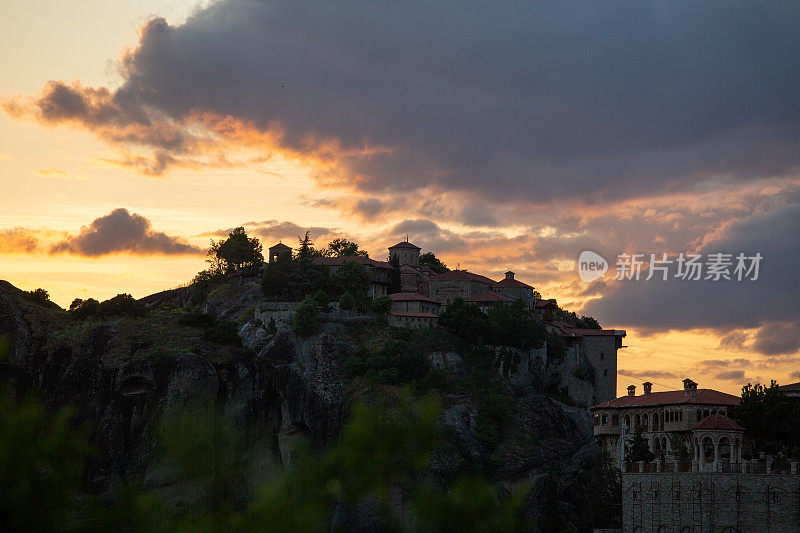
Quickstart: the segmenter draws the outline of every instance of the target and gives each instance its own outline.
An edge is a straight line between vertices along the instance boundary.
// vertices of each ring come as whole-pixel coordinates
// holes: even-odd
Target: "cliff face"
[[[20,388],[39,389],[44,402],[52,407],[71,405],[77,409],[77,420],[90,429],[96,451],[86,471],[87,488],[93,493],[110,494],[120,480],[136,480],[151,488],[157,488],[176,502],[188,497],[158,458],[159,425],[163,413],[189,405],[212,405],[247,438],[247,445],[253,449],[251,475],[264,476],[272,469],[291,463],[293,450],[301,442],[319,450],[338,437],[353,401],[372,402],[376,394],[391,395],[392,387],[369,387],[347,373],[346,363],[361,347],[358,335],[342,325],[325,325],[318,334],[304,340],[285,329],[270,335],[259,322],[245,319],[248,307],[261,298],[256,288],[238,290],[233,297],[208,300],[206,310],[220,317],[239,318],[243,347],[220,346],[201,337],[194,329],[170,322],[170,313],[139,319],[122,318],[77,322],[63,312],[42,308],[21,299],[16,288],[0,281],[0,330],[11,342],[10,356],[3,365],[3,374]],[[586,489],[579,475],[596,459],[588,411],[560,403],[540,390],[542,378],[528,368],[515,370],[502,380],[496,375],[486,378],[505,383],[506,394],[513,399],[512,418],[498,437],[488,445],[483,426],[486,408],[479,388],[464,386],[474,374],[459,351],[432,351],[424,356],[445,384],[437,388],[443,407],[441,423],[451,437],[431,459],[430,475],[444,482],[454,472],[476,467],[509,488],[522,481],[534,481],[527,508],[532,520],[538,518],[544,497],[544,478],[551,473],[559,479],[564,516],[575,518],[587,501]],[[157,305],[186,302],[189,298],[180,291],[151,299]]]

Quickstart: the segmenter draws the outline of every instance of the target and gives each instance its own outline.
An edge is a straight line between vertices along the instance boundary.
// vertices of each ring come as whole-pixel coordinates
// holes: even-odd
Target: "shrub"
[[[51,301],[47,290],[40,288],[38,288],[32,291],[23,292],[22,297],[26,300],[35,304],[45,307],[51,307],[54,305]]]
[[[374,299],[370,304],[370,309],[372,313],[378,314],[382,314],[386,313],[390,311],[392,307],[393,301],[389,296],[382,296]]]
[[[77,318],[83,319],[89,317],[108,318],[122,316],[140,317],[146,315],[149,311],[147,305],[137,300],[130,295],[123,293],[103,302],[99,302],[92,298],[85,300],[77,298],[72,302],[69,308],[69,312]]]
[[[380,349],[373,351],[360,347],[354,354],[345,361],[343,369],[349,377],[366,376],[380,383],[387,384],[395,384],[418,380],[427,374],[430,368],[430,363],[427,356],[407,342],[401,341],[391,341]]]
[[[216,318],[214,315],[204,313],[198,309],[195,308],[184,314],[179,318],[179,323],[186,326],[198,328],[202,330],[202,338],[207,341],[225,345],[232,345],[236,346],[241,345],[241,340],[238,334],[238,329],[236,323],[228,320]]]
[[[341,297],[339,301],[339,306],[340,310],[346,311],[353,310],[355,306],[355,299],[351,292],[345,292]]]
[[[296,310],[293,319],[293,330],[299,335],[304,337],[312,334],[319,326],[317,318],[317,302],[312,298],[307,296],[300,304]]]

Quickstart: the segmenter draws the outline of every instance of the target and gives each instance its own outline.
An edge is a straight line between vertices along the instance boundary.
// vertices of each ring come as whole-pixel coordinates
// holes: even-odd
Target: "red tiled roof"
[[[390,247],[388,249],[403,248],[420,250],[421,248],[407,241],[402,241]]]
[[[496,283],[497,286],[502,287],[522,287],[530,289],[533,289],[533,287],[525,283],[515,279],[508,278],[504,278],[504,279]]]
[[[312,258],[314,264],[330,266],[340,266],[348,261],[354,261],[360,264],[373,266],[379,268],[393,268],[388,262],[378,261],[367,257],[359,256],[345,256],[341,257],[316,257]]]
[[[589,409],[604,408],[623,408],[649,406],[684,404],[723,405],[739,405],[740,397],[710,389],[698,389],[693,396],[681,390],[675,391],[653,392],[649,395],[623,396],[594,406]]]
[[[496,293],[490,292],[484,292],[470,298],[465,299],[466,302],[512,302],[516,300],[510,297],[503,294]]]
[[[487,277],[469,272],[465,270],[452,270],[454,271],[445,272],[437,275],[432,279],[441,280],[471,280],[481,282],[492,286],[496,286],[497,282]]]
[[[439,304],[441,303],[439,301],[434,299],[418,293],[408,292],[404,292],[400,293],[393,293],[388,296],[394,301],[420,301],[431,302]]]
[[[395,316],[406,317],[431,318],[438,318],[438,315],[432,313],[416,312],[392,311],[388,313]]]
[[[719,414],[714,414],[707,417],[690,429],[695,430],[717,430],[740,431],[744,431],[744,428],[727,416]]]
[[[796,383],[779,386],[778,389],[784,393],[789,392],[800,392],[800,382]]]
[[[535,300],[534,305],[536,308],[553,307],[557,307],[557,303],[555,299],[550,299],[546,300]]]

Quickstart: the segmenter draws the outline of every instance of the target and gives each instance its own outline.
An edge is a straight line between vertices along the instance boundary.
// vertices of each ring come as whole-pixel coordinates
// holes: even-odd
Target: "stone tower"
[[[407,240],[398,243],[391,247],[389,247],[389,260],[396,256],[400,266],[407,265],[418,267],[419,263],[420,248],[412,244]]]

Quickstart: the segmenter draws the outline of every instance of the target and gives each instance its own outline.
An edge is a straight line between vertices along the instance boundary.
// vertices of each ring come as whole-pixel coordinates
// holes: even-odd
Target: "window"
[[[604,377],[607,377],[608,375],[608,370],[606,369],[604,369]]]
[[[680,412],[679,410],[679,421],[682,421],[682,411],[683,413],[682,409]]]
[[[618,426],[619,424],[619,415],[615,414],[613,415],[612,416],[612,426]]]

